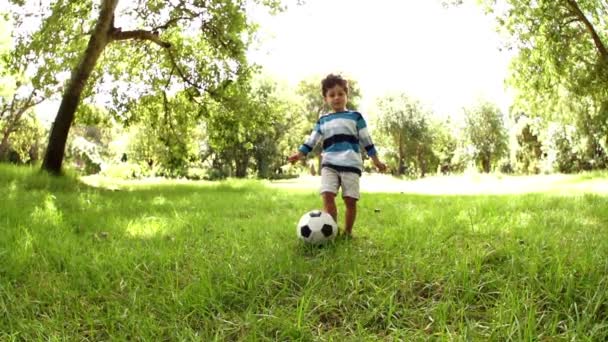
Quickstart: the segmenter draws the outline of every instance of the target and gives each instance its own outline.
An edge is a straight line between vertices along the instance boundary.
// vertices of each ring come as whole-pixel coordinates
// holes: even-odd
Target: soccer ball
[[[305,242],[316,245],[325,243],[334,239],[338,233],[338,228],[336,223],[330,214],[317,210],[313,210],[303,215],[299,221],[296,228],[298,238]]]

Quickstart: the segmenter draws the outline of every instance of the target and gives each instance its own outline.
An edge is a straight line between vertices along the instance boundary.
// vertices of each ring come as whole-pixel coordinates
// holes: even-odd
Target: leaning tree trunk
[[[117,5],[118,0],[103,0],[101,12],[84,54],[78,66],[73,72],[69,83],[65,91],[56,117],[52,127],[47,148],[42,166],[42,169],[54,174],[60,174],[67,139],[81,95],[92,72],[101,54],[111,39],[111,31],[113,28],[113,15]]]

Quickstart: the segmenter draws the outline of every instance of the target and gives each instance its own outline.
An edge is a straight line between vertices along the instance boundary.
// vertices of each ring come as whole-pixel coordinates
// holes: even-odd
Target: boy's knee
[[[335,199],[336,195],[335,193],[329,192],[323,192],[322,195],[323,199],[326,200],[333,201]]]

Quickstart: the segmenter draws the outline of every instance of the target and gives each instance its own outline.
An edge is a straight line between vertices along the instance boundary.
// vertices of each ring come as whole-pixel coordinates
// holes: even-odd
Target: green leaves
[[[57,93],[61,84],[60,80],[66,77],[59,77],[63,73],[69,73],[84,49],[86,42],[86,33],[90,30],[93,23],[92,2],[88,1],[60,1],[52,2],[49,8],[40,8],[38,13],[32,19],[29,12],[38,7],[29,1],[22,4],[23,8],[13,8],[13,18],[15,25],[13,36],[16,44],[11,54],[10,67],[15,72],[27,72],[32,75],[31,80],[33,86],[37,89]],[[41,24],[34,32],[30,32],[31,28],[38,20]]]
[[[145,92],[156,92],[162,83],[168,83],[171,88],[181,81],[183,89],[195,87],[199,92],[212,89],[225,80],[233,78],[241,65],[245,64],[245,52],[249,35],[254,25],[248,22],[243,0],[225,0],[197,1],[169,1],[123,2],[115,14],[115,28],[122,31],[141,29],[159,34],[160,39],[172,43],[171,56],[148,42],[121,41],[111,44],[98,63],[93,81],[100,81],[116,89],[115,82],[131,82],[142,84]],[[59,94],[61,87],[83,53],[89,36],[97,18],[99,7],[90,0],[82,1],[55,0],[49,3],[48,7],[41,7],[31,1],[12,1],[11,9],[16,29],[15,37],[17,47],[11,52],[10,65],[15,71],[23,72],[26,65],[34,87],[50,94]],[[120,99],[113,110],[125,109],[126,102]],[[279,6],[279,1],[266,1],[272,10]],[[88,96],[102,90],[98,88],[88,92]],[[167,80],[168,75],[177,68],[174,72],[172,80]],[[36,20],[40,25],[32,32],[32,25],[36,26]],[[111,77],[101,78],[101,74],[106,74]],[[35,20],[30,20],[34,11]]]
[[[414,172],[423,177],[437,165],[438,160],[433,151],[433,135],[431,117],[431,112],[426,109],[420,101],[405,94],[389,95],[379,99],[377,104],[379,112],[377,123],[378,130],[388,141],[386,145],[392,147],[389,156],[393,161],[393,167],[400,176],[407,173],[413,176]],[[374,136],[379,138],[379,134]]]
[[[474,107],[465,110],[465,133],[474,150],[473,156],[476,163],[481,166],[484,172],[490,172],[492,166],[502,157],[507,153],[507,133],[504,124],[502,114],[496,106],[490,103],[482,101]]]
[[[550,105],[563,96],[563,90],[575,97],[595,96],[599,93],[606,93],[608,82],[608,74],[601,72],[608,59],[602,52],[606,45],[608,27],[604,18],[608,13],[608,8],[598,0],[565,0],[561,1],[543,0],[532,2],[521,0],[506,0],[507,5],[503,11],[493,11],[500,28],[509,38],[508,44],[518,50],[520,54],[512,61],[512,74],[508,84],[519,90],[517,94],[517,104],[526,111],[539,115],[552,115],[556,108]],[[498,8],[495,0],[480,1],[489,9]],[[594,34],[598,34],[601,41],[594,41]]]
[[[608,23],[605,19],[608,15],[608,6],[604,0],[540,0],[531,2],[526,0],[506,0],[501,7],[496,0],[479,0],[496,18],[500,29],[508,38],[507,46],[517,49],[518,54],[511,63],[511,74],[507,82],[516,91],[513,112],[524,112],[529,115],[542,117],[549,121],[556,121],[565,124],[575,124],[580,139],[590,141],[589,145],[584,153],[599,167],[598,159],[604,159],[608,154],[607,144],[608,128],[603,123],[601,109],[608,100]]]
[[[8,70],[8,53],[12,44],[10,35],[11,31],[9,19],[0,18],[0,98],[8,97],[14,90],[16,80],[16,76]]]

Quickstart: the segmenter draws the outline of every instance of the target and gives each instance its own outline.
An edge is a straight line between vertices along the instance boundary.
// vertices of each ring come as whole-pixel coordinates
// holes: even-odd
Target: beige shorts
[[[331,168],[323,167],[321,171],[321,182],[320,193],[329,192],[337,194],[340,187],[342,188],[342,197],[348,197],[356,199],[360,199],[360,184],[359,186],[360,177],[357,173],[351,172],[339,172]]]

